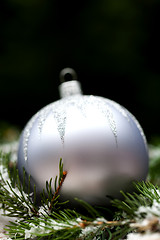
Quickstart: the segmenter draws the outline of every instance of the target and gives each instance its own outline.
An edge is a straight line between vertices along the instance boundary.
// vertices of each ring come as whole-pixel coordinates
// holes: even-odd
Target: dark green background
[[[125,106],[130,111],[135,115],[143,127],[148,139],[155,135],[160,135],[160,81],[159,58],[159,48],[160,0],[77,0],[73,1],[51,0],[1,0],[0,9],[0,120],[8,121],[21,127],[23,127],[32,115],[45,105],[59,98],[58,90],[59,80],[59,73],[61,69],[68,66],[74,68],[77,72],[85,94],[89,94],[100,95],[114,100]]]

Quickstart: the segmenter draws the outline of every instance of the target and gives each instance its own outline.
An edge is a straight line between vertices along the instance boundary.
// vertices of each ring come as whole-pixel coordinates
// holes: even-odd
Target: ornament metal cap
[[[64,68],[60,73],[60,81],[62,82],[59,88],[60,97],[63,98],[74,95],[80,95],[82,94],[81,85],[79,81],[77,81],[77,75],[74,69],[70,68]]]

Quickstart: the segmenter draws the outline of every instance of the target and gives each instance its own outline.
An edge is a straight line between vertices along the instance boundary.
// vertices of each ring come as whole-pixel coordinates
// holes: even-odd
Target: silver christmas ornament
[[[145,180],[148,172],[148,151],[145,136],[140,125],[133,115],[123,107],[114,101],[102,97],[94,96],[88,96],[82,95],[81,90],[80,83],[75,80],[64,82],[62,81],[68,73],[76,79],[76,73],[71,69],[64,69],[60,75],[62,82],[60,86],[60,94],[62,99],[50,104],[43,108],[33,116],[24,129],[20,138],[18,156],[18,167],[21,178],[23,174],[23,166],[27,175],[31,175],[32,185],[36,184],[38,191],[42,191],[45,186],[46,180],[54,179],[58,172],[59,158],[63,158],[64,170],[67,171],[67,176],[60,190],[61,198],[72,200],[75,196],[92,204],[106,205],[107,201],[106,196],[118,197],[120,190],[130,190],[132,180]]]

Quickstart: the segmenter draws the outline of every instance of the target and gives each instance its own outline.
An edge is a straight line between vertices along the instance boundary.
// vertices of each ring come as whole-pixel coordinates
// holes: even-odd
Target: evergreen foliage
[[[18,171],[15,163],[11,161],[13,152],[7,153],[0,152],[0,206],[4,216],[14,219],[5,227],[5,232],[9,239],[51,239],[58,240],[62,239],[71,240],[111,240],[128,239],[128,240],[144,238],[156,236],[152,239],[160,239],[160,187],[156,183],[156,178],[152,172],[154,173],[154,169],[158,169],[159,161],[151,157],[150,164],[151,168],[148,180],[154,180],[152,184],[151,181],[133,183],[135,187],[135,191],[131,194],[122,192],[123,200],[115,199],[111,201],[111,205],[104,209],[100,209],[92,206],[80,199],[75,199],[78,205],[84,210],[79,212],[79,207],[72,209],[68,208],[67,202],[61,202],[59,199],[59,191],[68,173],[63,170],[63,164],[62,159],[60,159],[59,166],[59,176],[46,183],[46,187],[41,195],[41,203],[37,205],[36,192],[36,187],[34,187],[34,192],[30,193],[30,178],[29,180],[29,184],[26,184],[25,177],[22,183],[20,181]],[[110,211],[112,205],[113,210],[111,214],[105,214]],[[156,172],[158,175],[158,170]]]

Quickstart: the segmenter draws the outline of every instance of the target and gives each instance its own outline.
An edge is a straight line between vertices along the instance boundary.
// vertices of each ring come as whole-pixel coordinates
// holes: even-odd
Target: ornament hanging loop
[[[68,97],[74,95],[81,95],[82,93],[81,86],[80,82],[77,81],[77,75],[74,69],[70,68],[66,68],[62,70],[61,71],[59,76],[60,76],[61,85],[59,86],[59,90],[60,96],[61,98]]]
[[[70,68],[65,68],[61,70],[59,77],[60,77],[60,81],[61,83],[72,80],[77,80],[77,74],[74,69]]]

